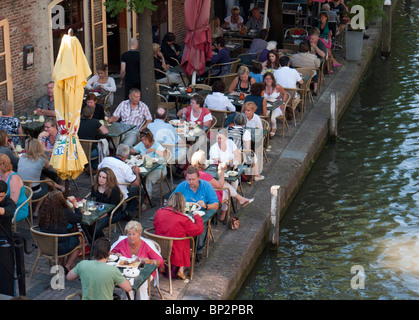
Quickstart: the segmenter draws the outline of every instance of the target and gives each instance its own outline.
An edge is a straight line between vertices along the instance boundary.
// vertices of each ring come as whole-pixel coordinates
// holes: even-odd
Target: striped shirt
[[[148,107],[146,104],[140,101],[138,105],[132,110],[129,99],[121,102],[115,111],[113,115],[121,119],[121,122],[124,123],[134,125],[138,128],[144,120],[152,120],[152,117]]]

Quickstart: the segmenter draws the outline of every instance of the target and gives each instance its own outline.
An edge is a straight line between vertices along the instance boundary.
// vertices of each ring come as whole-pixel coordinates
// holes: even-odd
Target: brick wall
[[[173,0],[172,6],[173,10],[172,14],[173,32],[176,36],[176,42],[183,45],[183,41],[187,33],[187,31],[185,27],[184,0]]]
[[[10,43],[12,71],[13,91],[13,96],[16,114],[27,108],[32,110],[37,98],[46,93],[46,87],[42,85],[52,79],[52,73],[50,65],[49,25],[47,11],[49,0],[2,0],[0,3],[0,20],[7,18],[9,22]],[[34,44],[34,68],[23,71],[23,45]]]

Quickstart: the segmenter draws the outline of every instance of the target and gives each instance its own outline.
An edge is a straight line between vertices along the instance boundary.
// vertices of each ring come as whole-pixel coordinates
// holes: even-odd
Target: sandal
[[[181,279],[184,280],[186,279],[186,276],[182,273],[179,271],[177,271],[176,276]]]
[[[241,208],[242,209],[249,205],[250,204],[254,201],[254,198],[251,199],[247,202],[242,205]]]

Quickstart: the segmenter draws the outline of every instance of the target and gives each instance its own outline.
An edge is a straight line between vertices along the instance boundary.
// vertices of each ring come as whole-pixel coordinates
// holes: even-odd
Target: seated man
[[[151,114],[147,105],[140,101],[141,95],[140,90],[136,88],[132,88],[129,92],[129,99],[122,101],[109,119],[107,119],[108,123],[116,122],[121,118],[121,123],[130,124],[136,126],[136,128],[132,129],[122,136],[121,143],[125,144],[131,147],[136,143],[139,128],[145,119],[146,122],[144,128],[149,124],[152,120]]]
[[[260,32],[263,28],[264,16],[260,11],[259,7],[255,6],[251,11],[252,15],[247,22],[245,26],[249,29],[252,30],[252,29],[258,31],[256,32]],[[269,17],[268,19],[267,17],[267,21],[266,28],[268,32],[270,28],[270,26]]]
[[[159,107],[155,114],[155,120],[146,127],[151,131],[153,135],[155,140],[160,143],[174,145],[176,146],[172,149],[169,149],[173,152],[172,157],[178,164],[185,164],[186,154],[186,147],[178,147],[178,145],[185,145],[185,144],[178,135],[175,128],[169,123],[165,122],[167,115],[167,109]]]
[[[204,106],[205,107],[209,109],[225,111],[236,111],[236,107],[232,104],[226,95],[224,95],[225,89],[225,85],[222,81],[218,80],[217,79],[212,86],[212,91],[213,93],[208,95],[205,99]]]
[[[256,53],[261,52],[265,49],[267,48],[268,42],[266,41],[268,36],[268,31],[267,29],[263,29],[261,30],[260,31],[258,37],[254,39],[253,40],[249,49],[247,52],[248,53],[255,53],[254,59],[255,57],[256,59]]]
[[[274,73],[274,77],[276,81],[277,84],[286,89],[293,89],[297,88],[297,83],[303,84],[304,83],[301,77],[297,71],[297,70],[293,69],[289,67],[290,62],[290,58],[286,56],[284,56],[280,58],[280,62],[281,68],[276,70]]]
[[[290,65],[295,68],[298,67],[306,67],[314,69],[318,69],[320,66],[320,60],[316,55],[309,53],[309,48],[307,43],[302,41],[299,45],[299,51],[298,53],[293,55],[290,60]],[[318,78],[318,73],[319,71],[317,70],[315,75],[312,80],[314,85],[314,93],[317,94],[317,90],[318,84],[317,82]]]
[[[40,100],[36,109],[35,108],[35,113],[40,116],[42,115],[48,117],[54,117],[56,116],[55,112],[54,99],[53,91],[54,87],[54,83],[55,82],[51,81],[47,84],[47,95],[43,96]]]
[[[225,46],[225,41],[223,37],[217,37],[215,40],[215,46],[218,51],[217,54],[215,54],[211,60],[211,64],[219,64],[231,62],[230,51]],[[226,66],[219,67],[215,67],[211,69],[211,75],[214,76],[221,76],[229,73],[230,71],[230,65],[226,65]]]
[[[117,148],[115,156],[105,157],[102,161],[98,166],[98,170],[104,167],[107,167],[113,170],[119,184],[124,183],[129,183],[131,186],[123,185],[119,185],[121,191],[124,195],[124,199],[126,199],[139,194],[139,183],[140,185],[139,167],[135,166],[132,168],[125,163],[130,153],[130,148],[124,144],[120,144]],[[126,211],[130,213],[136,211],[138,204],[138,199],[133,199],[127,203]]]
[[[132,288],[130,283],[115,266],[113,266],[106,264],[108,257],[109,259],[111,246],[109,240],[103,237],[96,239],[93,247],[92,256],[94,260],[86,260],[79,262],[75,268],[69,271],[67,275],[67,281],[73,281],[79,279],[81,280],[82,290],[82,300],[113,300],[113,291],[115,286],[119,286],[124,292],[130,292]]]
[[[88,105],[83,108],[82,113],[82,117],[80,121],[80,125],[78,133],[78,137],[81,139],[92,140],[97,140],[101,137],[99,136],[108,134],[108,129],[103,125],[98,120],[93,118],[94,108]],[[91,158],[98,157],[97,143],[93,143],[91,149]],[[98,159],[96,159],[91,161],[91,168],[88,169],[91,170],[94,175],[98,165]]]
[[[199,175],[199,171],[196,167],[189,166],[186,171],[186,180],[180,183],[176,188],[172,194],[178,192],[182,193],[185,198],[185,201],[189,202],[193,202],[198,204],[205,210],[210,210],[212,209],[217,210],[219,206],[219,201],[216,193],[214,189],[209,182],[200,179]],[[204,232],[198,237],[197,242],[197,257],[199,260],[202,256],[206,243],[208,229],[206,225],[204,227]]]
[[[97,98],[95,94],[91,92],[87,94],[86,99],[86,103],[82,108],[82,112],[85,107],[85,106],[89,106],[93,108],[94,111],[92,119],[93,118],[99,120],[104,120],[105,114],[104,110],[104,106],[101,104],[97,104]]]
[[[317,27],[313,27],[309,29],[309,37],[307,41],[307,43],[309,46],[309,53],[314,54],[321,60],[325,59],[327,54],[327,50],[326,46],[323,41],[322,42],[319,38],[320,34],[320,30]]]

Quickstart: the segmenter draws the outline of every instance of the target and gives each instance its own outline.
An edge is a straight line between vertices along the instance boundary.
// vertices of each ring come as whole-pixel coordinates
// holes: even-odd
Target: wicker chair
[[[263,127],[263,136],[264,140],[263,147],[263,153],[266,163],[268,159],[267,160],[266,149],[268,148],[269,144],[270,131],[270,127],[269,120],[267,116],[262,118],[262,116],[261,115],[261,120]]]
[[[227,114],[230,114],[235,112],[233,111],[221,110],[209,109],[209,112],[210,110],[212,116],[216,118],[216,123],[215,128],[224,128],[224,125]]]
[[[141,196],[141,188],[139,188],[139,194],[137,195],[132,195],[132,196],[125,199],[124,199],[123,203],[127,203],[131,200],[136,199],[138,199],[139,204],[138,213],[138,222],[140,219],[142,211]],[[129,183],[118,183],[119,186],[123,185],[126,186],[131,186],[131,184]]]
[[[25,194],[27,198],[24,202],[17,207],[16,207],[12,221],[12,224],[13,232],[16,232],[17,227],[18,226],[16,225],[24,220],[16,222],[16,218],[19,211],[22,207],[30,202],[31,199],[33,195],[33,193],[32,189],[26,186],[24,186],[25,190]],[[33,220],[31,212],[31,210],[29,210],[29,216],[25,218],[25,220],[28,224],[30,228],[32,225]]]
[[[99,140],[93,140],[83,139],[79,139],[81,145],[86,155],[88,161],[89,169],[89,173],[92,186],[93,184],[93,176],[91,164],[92,160],[96,160],[100,157],[97,156],[92,158],[91,154],[92,152],[92,144],[97,143],[101,143],[101,141]]]
[[[316,69],[306,68],[297,68],[296,70],[303,75],[309,77],[304,83],[301,87],[302,91],[302,109],[301,118],[303,117],[303,113],[305,110],[307,105],[307,101],[309,100],[313,101],[312,102],[314,106],[315,104],[310,87],[312,82],[313,77],[316,75]]]
[[[34,240],[38,248],[38,254],[31,273],[29,280],[30,281],[36,268],[40,258],[45,258],[49,260],[50,267],[52,262],[54,262],[54,265],[58,265],[58,260],[71,254],[76,250],[82,249],[82,259],[85,259],[85,249],[84,237],[81,232],[77,232],[65,234],[58,234],[46,233],[39,231],[39,226],[35,226],[30,228],[31,233]],[[59,238],[71,237],[69,236],[77,236],[81,239],[81,243],[68,253],[62,255],[58,255],[58,242]]]
[[[162,204],[163,188],[163,181],[166,181],[170,194],[172,191],[172,189],[169,183],[167,176],[167,169],[166,171],[166,175],[164,175],[164,168],[167,168],[172,158],[172,154],[170,150],[166,149],[167,153],[167,155],[165,158],[164,166],[161,171],[161,176],[158,182],[159,182],[160,186],[160,198],[159,202],[161,208]]]
[[[35,183],[44,183],[48,184],[49,187],[51,187],[51,191],[55,190],[55,185],[53,181],[51,180],[23,180],[24,185],[32,189],[32,185]],[[32,205],[35,203],[43,201],[47,196],[48,194],[47,192],[45,195],[37,199],[33,199],[33,194],[29,202],[29,206],[31,222],[31,226],[33,223],[33,210]]]
[[[222,205],[225,203],[227,203],[228,207],[225,218],[225,220],[224,220],[226,225],[229,226],[230,213],[231,211],[232,200],[229,188],[223,188],[219,189],[215,189],[215,191],[226,191],[228,192],[228,196],[227,199],[223,199],[220,204]],[[211,231],[211,236],[213,239],[212,230],[213,229],[208,229]],[[207,245],[207,249],[208,251],[208,247]],[[221,206],[220,207],[221,209]]]
[[[172,289],[171,266],[171,258],[173,242],[176,241],[180,241],[189,240],[191,244],[191,256],[190,275],[190,279],[193,280],[193,271],[195,256],[195,242],[193,237],[184,237],[180,238],[168,237],[156,235],[152,232],[156,229],[150,228],[143,231],[146,238],[153,240],[159,244],[161,249],[161,254],[165,264],[168,266],[169,280],[169,291],[172,295]]]

